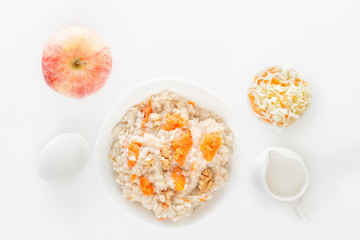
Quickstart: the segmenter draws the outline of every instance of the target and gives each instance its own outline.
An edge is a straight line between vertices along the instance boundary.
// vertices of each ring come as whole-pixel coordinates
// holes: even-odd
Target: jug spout
[[[262,153],[254,160],[252,169],[251,176],[252,182],[255,188],[259,190],[263,190],[264,188],[264,184],[266,184],[266,173],[268,168],[270,156],[270,149],[267,149],[266,151]]]

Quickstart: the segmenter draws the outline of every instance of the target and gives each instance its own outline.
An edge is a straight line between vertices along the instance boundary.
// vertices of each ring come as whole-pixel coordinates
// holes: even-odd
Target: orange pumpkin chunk
[[[174,153],[173,157],[180,167],[184,165],[187,155],[191,148],[193,143],[191,139],[191,132],[188,128],[186,131],[182,133],[180,137],[176,138],[172,141],[172,146],[174,149]]]
[[[181,169],[178,167],[176,167],[171,175],[172,178],[175,184],[175,189],[176,191],[180,191],[184,190],[185,184],[185,177],[182,173]]]
[[[127,163],[129,167],[134,167],[138,159],[139,155],[140,148],[142,144],[141,143],[133,142],[128,145],[128,152],[129,158]],[[129,159],[133,156],[135,156],[135,161]]]
[[[167,131],[173,130],[177,128],[181,128],[185,126],[186,125],[186,121],[179,115],[181,114],[177,114],[171,115],[172,114],[167,114],[166,117],[166,122],[163,129]]]
[[[207,161],[212,161],[212,160],[215,155],[217,151],[220,147],[222,143],[222,140],[219,134],[217,133],[212,133],[208,135],[203,136],[205,137],[204,138],[201,143],[200,148],[201,151],[204,157]]]
[[[141,177],[140,180],[140,187],[144,195],[146,195],[151,196],[153,193],[153,188],[151,184],[145,177]]]

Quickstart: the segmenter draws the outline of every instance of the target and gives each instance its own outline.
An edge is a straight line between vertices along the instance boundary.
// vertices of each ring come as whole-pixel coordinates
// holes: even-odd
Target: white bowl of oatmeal
[[[196,84],[184,80],[168,79],[158,79],[145,82],[126,92],[114,105],[105,119],[99,133],[95,151],[98,174],[104,189],[119,207],[131,216],[149,224],[160,227],[176,227],[193,226],[215,215],[225,204],[237,187],[242,176],[245,146],[245,133],[241,123],[237,116],[222,99],[208,90]]]

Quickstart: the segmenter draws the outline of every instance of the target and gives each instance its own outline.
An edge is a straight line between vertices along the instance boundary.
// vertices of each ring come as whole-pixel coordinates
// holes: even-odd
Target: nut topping
[[[213,184],[212,179],[212,175],[213,175],[210,169],[205,169],[202,173],[199,180],[199,189],[201,193],[205,193],[206,192],[211,188]]]
[[[169,146],[165,145],[160,149],[162,157],[160,158],[160,162],[162,165],[163,170],[167,171],[170,170],[170,167],[173,159],[171,155],[172,152]]]

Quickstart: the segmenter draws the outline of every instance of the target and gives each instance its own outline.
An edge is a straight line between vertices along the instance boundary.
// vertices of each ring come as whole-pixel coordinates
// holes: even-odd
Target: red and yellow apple
[[[48,86],[64,96],[75,98],[81,98],[92,94],[100,89],[105,83],[112,69],[112,59],[109,46],[99,35],[85,27],[77,26],[72,26],[61,31],[54,35],[47,43],[44,48],[42,58],[42,69],[45,80]]]

